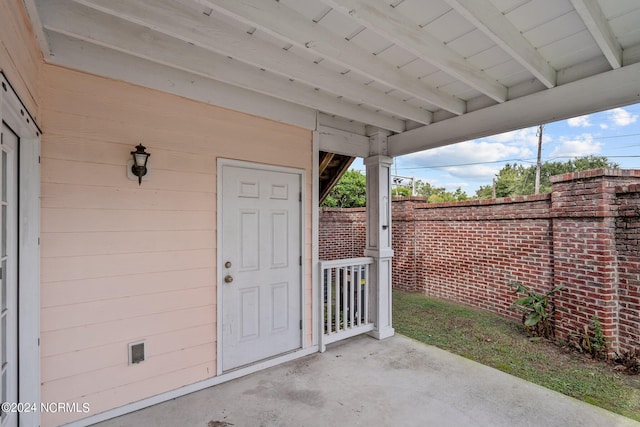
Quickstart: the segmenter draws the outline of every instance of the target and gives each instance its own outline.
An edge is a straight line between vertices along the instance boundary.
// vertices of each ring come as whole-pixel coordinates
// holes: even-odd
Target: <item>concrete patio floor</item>
[[[95,425],[102,427],[179,427],[310,426],[509,426],[553,426],[572,427],[640,426],[637,422],[522,380],[507,374],[433,347],[399,336],[379,341],[363,335],[330,346],[326,353],[312,355],[111,420]]]

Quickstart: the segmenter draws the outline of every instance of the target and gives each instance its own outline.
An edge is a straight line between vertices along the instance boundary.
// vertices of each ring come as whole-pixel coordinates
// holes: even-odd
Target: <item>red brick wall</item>
[[[349,209],[339,208],[321,208],[319,218],[319,259],[327,261],[331,260],[363,257],[366,238],[366,208],[360,208]]]
[[[552,283],[551,232],[549,218],[549,196],[533,196],[524,198],[437,204],[415,204],[413,215],[415,230],[412,245],[415,241],[414,257],[415,275],[412,282],[405,281],[406,273],[399,271],[401,250],[395,253],[393,274],[394,286],[401,289],[416,290],[431,295],[486,309],[514,319],[521,317],[517,312],[509,308],[514,299],[513,289],[509,287],[510,283],[519,282],[539,290],[548,289]],[[402,237],[394,235],[394,249],[406,245]]]
[[[639,346],[638,330],[640,331],[640,275],[640,185],[633,185],[616,187],[618,203],[618,216],[616,220],[616,246],[618,258],[619,287],[618,291],[619,299],[619,324],[620,348],[628,349]]]
[[[518,281],[543,293],[561,284],[565,288],[555,296],[557,337],[563,339],[571,332],[579,332],[597,316],[613,352],[640,347],[640,259],[639,255],[640,229],[640,171],[605,170],[601,169],[552,177],[553,194],[502,199],[436,204],[427,204],[423,198],[399,198],[393,202],[393,286],[398,289],[417,291],[485,309],[519,321],[519,313],[509,308],[515,297],[510,283]],[[321,259],[360,257],[365,249],[365,209],[357,210],[322,210],[320,225]]]
[[[552,208],[554,244],[554,284],[565,286],[556,302],[557,313],[556,326],[560,336],[579,331],[597,315],[606,336],[611,337],[611,350],[615,351],[619,350],[618,311],[618,264],[616,244],[616,218],[618,210],[615,190],[617,185],[628,183],[634,180],[635,171],[607,170],[594,170],[552,177]],[[636,331],[634,340],[640,339],[640,334]]]

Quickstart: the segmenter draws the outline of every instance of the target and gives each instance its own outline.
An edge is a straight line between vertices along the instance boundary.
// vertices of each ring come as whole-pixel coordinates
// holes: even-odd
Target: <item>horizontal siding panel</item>
[[[83,138],[47,134],[46,143],[42,146],[41,153],[43,159],[55,159],[124,166],[131,157],[130,152],[134,150],[135,142],[123,143],[105,142],[100,139],[95,140]],[[180,151],[157,148],[153,150],[149,165],[153,165],[151,168],[172,171],[186,171],[196,174],[211,174],[211,179],[215,180],[216,158],[212,155],[206,155],[196,154]]]
[[[105,277],[116,277],[126,275],[166,271],[184,271],[187,279],[189,270],[214,267],[215,251],[207,249],[178,252],[168,252],[106,255],[74,257],[50,257],[42,259],[41,264],[42,283]]]
[[[83,113],[88,110],[76,108],[74,104],[67,104],[66,100],[68,96],[92,108],[88,111],[94,111],[96,105],[121,105],[124,109],[115,111],[116,116],[124,116],[135,111],[146,111],[149,116],[160,118],[163,125],[174,121],[181,123],[191,117],[203,122],[209,120],[212,113],[223,119],[239,120],[237,116],[244,117],[245,121],[256,121],[267,127],[272,122],[268,120],[193,100],[154,90],[149,90],[137,85],[120,81],[109,81],[81,71],[63,69],[51,64],[51,72],[46,74],[47,92],[51,97],[53,105],[64,105],[65,109]]]
[[[45,233],[49,232],[54,233],[71,232],[75,233],[86,232],[133,231],[190,231],[194,230],[203,231],[213,231],[215,224],[215,214],[210,211],[193,211],[181,210],[155,211],[151,213],[144,210],[132,210],[112,209],[108,210],[98,209],[50,208],[42,208],[41,230]],[[152,214],[153,221],[149,221]]]
[[[127,181],[127,188],[107,187],[90,187],[78,184],[63,184],[49,183],[45,177],[41,186],[41,203],[44,208],[57,207],[61,208],[94,209],[123,209],[152,211],[157,210],[194,210],[213,211],[215,200],[210,193],[203,193],[157,190],[148,188],[144,185],[140,186],[132,181]]]
[[[129,143],[133,146],[141,143],[147,147],[194,153],[203,153],[246,158],[256,160],[264,154],[266,163],[300,165],[300,156],[286,157],[279,155],[284,151],[292,150],[298,154],[303,154],[310,159],[309,147],[311,139],[310,131],[291,133],[282,129],[272,129],[270,133],[253,122],[232,120],[217,122],[214,115],[199,126],[182,127],[172,122],[172,126],[167,126],[167,122],[152,124],[152,128],[161,128],[163,132],[149,133],[150,127],[130,117],[124,116],[120,119],[109,116],[92,116],[78,115],[56,110],[45,110],[46,128],[45,141],[48,135],[66,136],[118,143]],[[48,126],[50,121],[55,121],[55,125]]]
[[[121,276],[116,279],[112,277],[105,278],[87,279],[42,284],[41,290],[42,308],[71,304],[77,304],[87,302],[114,299],[197,288],[208,285],[213,287],[215,280],[215,267],[210,268],[195,269],[189,270],[189,280],[185,282],[185,272],[178,271],[150,273]]]
[[[149,132],[149,127],[138,123],[130,118],[123,117],[120,121],[110,117],[77,115],[62,111],[44,109],[45,125],[46,132],[43,136],[45,143],[49,135],[57,137],[69,137],[75,139],[83,139],[136,146],[139,142],[148,147],[202,154],[212,153],[215,146],[212,142],[216,139],[209,135],[215,134],[216,129],[212,127],[205,130],[193,129],[181,129],[174,127],[167,127],[166,124],[154,127],[162,129],[162,132]]]
[[[41,170],[43,177],[43,182],[63,184],[78,184],[87,182],[87,177],[91,177],[90,186],[119,187],[117,188],[138,187],[138,181],[127,178],[127,160],[131,159],[131,155],[127,152],[123,153],[121,165],[114,165],[53,159],[42,159]],[[178,171],[170,171],[157,168],[152,161],[156,159],[152,156],[148,162],[149,172],[143,183],[145,190],[156,189],[168,191],[199,192],[211,194],[215,192],[215,181],[212,175]]]
[[[168,123],[176,127],[193,128],[209,128],[214,124],[225,133],[241,135],[247,124],[260,129],[268,136],[274,133],[294,135],[299,139],[301,135],[311,133],[307,130],[265,119],[161,92],[146,89],[129,83],[108,81],[104,79],[99,80],[89,74],[50,66],[51,70],[45,74],[47,94],[51,101],[47,105],[54,106],[63,106],[66,111],[83,115],[88,111],[96,112],[111,113],[109,117],[120,118],[126,121],[139,120],[152,129],[167,127]]]
[[[199,346],[182,349],[178,351],[159,355],[148,354],[146,360],[142,363],[134,365],[128,365],[127,361],[121,362],[119,366],[110,367],[91,372],[91,374],[69,377],[42,384],[42,394],[54,396],[60,401],[71,402],[100,391],[138,382],[155,376],[160,377],[177,369],[176,367],[190,367],[214,361],[215,350],[213,344],[204,344]]]
[[[201,288],[123,298],[45,308],[41,310],[41,331],[50,331],[108,322],[124,319],[133,319],[138,317],[208,305],[212,306],[215,302],[215,291],[213,287]]]
[[[63,233],[41,233],[41,250],[44,258],[51,257],[83,256],[170,251],[180,251],[202,249],[214,249],[215,234],[212,230],[208,231],[195,230],[191,231],[134,231],[112,232],[85,232]]]
[[[80,403],[89,402],[91,406],[91,413],[95,414],[158,394],[206,379],[214,375],[216,367],[215,360],[198,365],[179,369],[163,375],[144,379],[136,383],[127,384],[120,387],[105,390],[77,399]],[[87,416],[83,414],[58,412],[42,414],[43,425],[57,426]],[[215,405],[216,401],[211,403]]]
[[[192,307],[201,307],[207,305],[211,306],[215,304],[215,288],[207,287],[147,295],[77,304],[43,308],[40,314],[42,325],[41,331],[52,331],[99,323],[103,323],[121,319],[133,319],[137,317],[185,309]]]
[[[106,95],[95,90],[95,84],[93,89],[89,89],[85,92],[70,91],[55,87],[49,88],[47,94],[53,104],[64,106],[64,113],[75,116],[87,116],[88,111],[94,116],[97,107],[100,113],[98,117],[114,122],[122,122],[127,123],[131,126],[150,128],[166,127],[168,123],[176,131],[202,130],[208,130],[212,132],[218,129],[225,133],[242,131],[236,128],[247,122],[257,120],[251,116],[235,113],[213,106],[205,106],[183,99],[170,101],[174,108],[167,108],[162,102],[146,103],[141,103],[139,97],[131,93],[124,94],[120,93]],[[188,104],[196,104],[199,108],[184,108]],[[207,115],[207,108],[216,113]],[[133,92],[146,91],[136,87]],[[60,108],[54,107],[54,111],[62,112]]]
[[[42,331],[41,338],[42,358],[54,355],[73,352],[85,349],[103,346],[109,343],[129,342],[140,340],[146,337],[216,323],[214,306],[203,306],[200,307],[144,316],[133,319],[121,319],[116,321],[94,325],[88,325],[56,331]]]
[[[42,358],[42,368],[41,380],[46,383],[54,380],[88,373],[107,367],[121,366],[128,361],[128,341],[124,341],[79,351]],[[214,323],[191,328],[145,337],[145,348],[147,356],[169,354],[183,349],[207,344],[213,346],[215,341],[215,334]]]

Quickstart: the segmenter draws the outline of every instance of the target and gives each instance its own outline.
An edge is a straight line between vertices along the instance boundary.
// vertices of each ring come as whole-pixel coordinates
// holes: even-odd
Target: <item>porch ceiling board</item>
[[[417,22],[411,20],[407,17],[394,13],[392,8],[383,0],[321,0],[326,3],[357,20],[362,24],[389,40],[414,54],[418,57],[432,64],[448,74],[495,100],[503,103],[507,98],[507,88],[492,79],[481,70],[475,68],[460,55],[448,48],[442,42],[423,30]]]
[[[185,9],[180,2],[140,0],[135,2],[114,0],[103,6],[91,1],[81,1],[82,4],[110,13],[130,22],[148,27],[159,32],[202,48],[284,76],[348,99],[355,103],[370,105],[397,117],[407,118],[423,124],[431,123],[431,113],[421,108],[415,107],[367,86],[355,82],[264,40],[256,37],[216,16],[208,16],[198,11],[193,7]]]
[[[237,1],[233,0],[193,0],[221,13],[255,26],[300,47],[315,51],[321,56],[356,71],[396,89],[457,114],[463,114],[466,110],[464,101],[457,99],[407,75],[396,67],[378,59],[371,53],[307,19],[302,15],[276,1],[250,0]]]
[[[616,39],[611,29],[598,4],[595,0],[571,0],[572,4],[594,38],[609,62],[614,69],[622,66],[622,49],[619,43]]]
[[[635,23],[640,15],[639,0],[430,0],[120,0],[24,0],[45,61],[133,83],[319,131],[324,148],[346,156],[368,156],[366,135],[378,128],[390,131],[389,155],[400,155],[564,118],[639,102],[640,31]],[[320,131],[322,120],[331,122],[332,133]]]
[[[448,4],[478,28],[531,73],[548,88],[554,87],[556,83],[556,72],[542,56],[520,32],[489,0],[445,0]]]

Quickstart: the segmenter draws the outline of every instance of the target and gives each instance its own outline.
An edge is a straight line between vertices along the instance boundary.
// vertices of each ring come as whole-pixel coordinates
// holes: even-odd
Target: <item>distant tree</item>
[[[416,190],[416,195],[428,198],[434,194],[444,193],[447,190],[443,187],[435,187],[431,185],[431,184],[427,182],[423,182],[422,180],[417,180],[415,184]]]
[[[535,193],[535,182],[536,166],[525,167],[522,165],[512,164],[506,164],[498,173],[495,180],[496,192],[496,197],[509,197],[521,195],[529,195]],[[551,184],[549,178],[555,175],[592,169],[605,168],[619,168],[618,164],[609,161],[606,157],[598,156],[587,156],[564,162],[544,162],[541,167],[540,193],[547,193],[551,192]],[[477,198],[491,198],[493,189],[491,185],[486,185],[479,188],[476,192]]]
[[[398,197],[402,196],[405,197],[412,196],[412,192],[410,187],[399,185],[397,185],[393,187],[392,192],[392,196],[394,197]]]
[[[449,192],[443,187],[436,187],[427,182],[423,182],[422,180],[416,180],[416,194],[420,196],[426,197],[429,203],[434,203],[466,200],[470,197],[459,187],[453,192]]]
[[[454,192],[450,192],[446,191],[432,194],[428,197],[428,203],[434,203],[451,202],[467,200],[469,199],[468,195],[458,187]]]
[[[488,199],[492,198],[493,192],[493,186],[491,185],[486,185],[479,187],[476,191],[476,197],[480,199]]]
[[[341,178],[338,182],[332,189],[321,205],[324,207],[339,207],[343,208],[360,207],[366,206],[366,177],[362,172],[355,170],[348,170]]]

